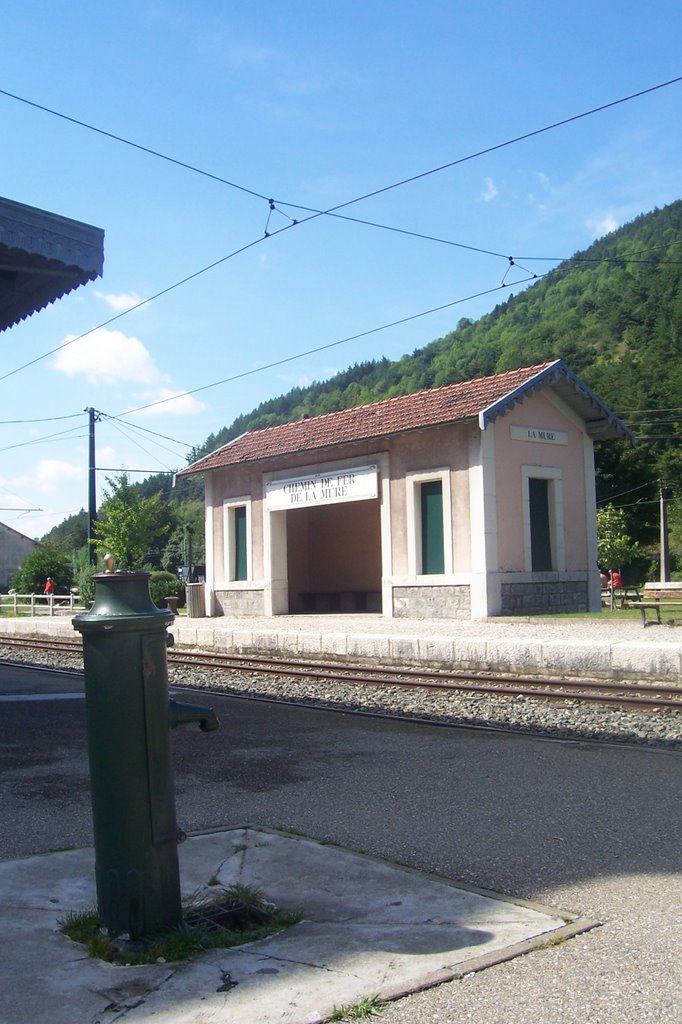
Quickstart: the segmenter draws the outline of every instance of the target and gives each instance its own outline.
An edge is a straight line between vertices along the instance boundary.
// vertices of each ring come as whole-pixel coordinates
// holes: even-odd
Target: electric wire
[[[102,418],[130,440],[153,458],[157,459],[161,465],[164,465],[158,457],[153,455],[130,434],[122,428],[126,425],[133,433],[136,429],[135,425],[122,420],[118,417],[110,416],[102,412]],[[158,448],[177,458],[177,453],[173,451],[165,445],[160,444],[158,441],[154,441]]]
[[[654,482],[650,481],[647,482],[616,493],[604,499],[600,499],[596,504],[609,503],[613,500],[612,499],[630,494],[650,487],[657,486]]]
[[[339,346],[383,331],[453,307],[460,304],[493,294],[512,286],[500,284],[489,289],[452,301],[359,333],[280,359],[258,367],[243,371],[223,379],[185,391],[184,395],[192,395],[289,363],[301,358],[334,348]],[[127,416],[173,401],[175,397],[163,399],[126,411]],[[515,282],[514,287],[524,284],[534,278],[529,278]]]
[[[27,419],[5,420],[0,420],[0,425],[16,425],[33,424],[59,421],[76,418],[82,416],[81,412],[80,413],[72,414],[57,416],[43,418]]]
[[[4,485],[0,485],[0,490],[14,498],[21,501],[28,502],[31,500],[29,499],[25,499],[23,496],[19,495],[5,487]],[[12,511],[33,511],[30,509],[26,510],[13,508]],[[41,510],[36,507],[36,510]],[[7,508],[2,510],[7,511]]]
[[[165,469],[169,471],[169,467],[162,462],[158,457],[153,454],[133,436],[127,431],[123,429],[120,423],[112,417],[107,420],[122,436],[126,438],[134,445],[151,458],[155,460]]]
[[[679,412],[682,413],[682,407],[672,407],[670,408],[660,408],[638,409],[628,409],[618,414],[618,415],[626,416],[656,413],[675,413]]]
[[[312,211],[308,217],[298,220],[287,217],[288,224],[271,232],[265,231],[264,235],[159,291],[98,325],[5,374],[0,377],[0,382],[30,367],[66,347],[113,323],[153,301],[165,295],[253,247],[266,239],[323,216],[329,216],[358,203],[501,149],[657,91],[682,81],[682,75],[545,126],[512,138],[372,191],[324,210],[315,210],[279,200],[280,205]],[[151,149],[53,110],[10,92],[0,89],[0,94],[31,106],[163,159],[216,180],[266,201],[271,212],[277,208],[274,200],[252,190]],[[503,256],[490,250],[489,255]],[[512,261],[512,256],[503,257]]]
[[[0,94],[26,105],[83,128],[167,162],[255,197],[267,201],[267,197],[249,188],[154,149],[132,141],[126,138],[88,123],[6,90],[0,88]]]
[[[279,205],[312,213],[313,217],[330,216],[347,207],[462,164],[583,119],[682,82],[682,75],[673,78],[562,119],[461,157],[392,183],[325,210],[317,210],[294,203],[267,197],[262,193],[146,146],[63,113],[4,89],[0,89],[1,95],[91,131],[157,158],[203,176],[267,202],[272,213]],[[300,222],[290,218],[291,226]]]
[[[87,437],[88,433],[82,433],[76,434],[75,431],[82,430],[81,426],[72,428],[43,437],[35,438],[15,444],[1,447],[0,452],[3,452],[23,447],[35,445],[48,442],[64,440],[67,436],[71,439],[77,439],[83,437]]]
[[[159,437],[186,448],[190,450],[196,446],[180,440],[144,427],[138,424],[134,424],[126,420],[121,416],[113,416],[108,414],[102,413],[107,419],[115,419],[125,423],[132,428],[154,436]]]
[[[607,257],[555,256],[544,256],[524,255],[512,257],[505,253],[416,231],[361,218],[329,212],[328,216],[362,226],[366,226],[418,239],[436,243],[484,255],[488,255],[506,260],[512,259],[528,261],[566,263],[582,263],[589,264],[607,262],[641,263],[655,265],[680,265],[680,261],[658,260],[654,261],[633,259],[635,256],[680,244],[682,240],[670,241],[625,255],[615,255]]]
[[[596,114],[678,83],[682,82],[682,76],[678,76],[665,82],[643,89],[631,94],[557,121],[543,127],[518,135],[503,142],[489,146],[465,156],[403,179],[322,211],[319,215],[329,215],[347,207],[435,174],[513,145]],[[280,205],[298,208],[296,204],[279,201]]]
[[[171,292],[262,242],[264,239],[259,237],[253,241],[216,260],[197,271],[190,274],[123,311],[115,315],[103,322],[76,336],[20,366],[0,376],[0,382],[32,366],[54,354],[104,328],[157,299]],[[286,227],[278,230],[285,231]]]

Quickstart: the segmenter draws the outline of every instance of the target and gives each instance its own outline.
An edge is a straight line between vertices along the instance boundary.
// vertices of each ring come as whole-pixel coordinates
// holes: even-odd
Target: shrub
[[[184,586],[181,580],[169,572],[163,571],[155,571],[151,573],[150,581],[150,591],[152,600],[157,607],[165,607],[164,599],[168,596],[184,597]]]
[[[56,593],[61,594],[67,593],[72,580],[72,571],[68,560],[60,547],[50,543],[45,543],[38,547],[24,558],[19,569],[12,579],[11,584],[12,589],[20,594],[37,593],[42,595],[48,575],[53,579]]]

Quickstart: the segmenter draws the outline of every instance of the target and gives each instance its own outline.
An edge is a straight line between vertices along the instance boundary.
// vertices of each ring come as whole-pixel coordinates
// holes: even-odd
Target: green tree
[[[72,572],[70,561],[58,545],[47,543],[39,546],[26,557],[11,582],[12,587],[18,594],[43,593],[46,580],[49,575],[54,582],[56,594],[67,594],[72,581]]]
[[[129,484],[127,476],[124,472],[116,480],[108,479],[109,490],[105,491],[105,496],[94,528],[97,552],[101,555],[112,553],[119,569],[136,570],[145,568],[149,563],[156,543],[168,533],[170,528],[169,512],[159,493],[147,498],[141,497],[139,489]]]
[[[205,510],[203,501],[191,500],[173,505],[175,525],[171,533],[161,561],[162,568],[175,573],[180,565],[203,563],[205,559],[204,551],[205,545]]]
[[[82,509],[77,513],[68,517],[42,537],[43,542],[49,542],[59,546],[66,552],[72,553],[87,545],[87,513]]]
[[[598,544],[598,560],[600,565],[607,569],[615,568],[619,570],[633,561],[640,553],[640,546],[637,541],[633,541],[626,531],[626,520],[623,510],[607,504],[598,509],[597,514]]]

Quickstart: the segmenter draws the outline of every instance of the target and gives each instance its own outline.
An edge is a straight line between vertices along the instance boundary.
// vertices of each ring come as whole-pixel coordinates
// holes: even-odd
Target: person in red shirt
[[[610,575],[611,586],[613,590],[617,590],[622,588],[622,583],[620,571],[612,569]]]
[[[51,577],[48,577],[45,584],[44,590],[44,594],[50,596],[54,594],[54,583]]]

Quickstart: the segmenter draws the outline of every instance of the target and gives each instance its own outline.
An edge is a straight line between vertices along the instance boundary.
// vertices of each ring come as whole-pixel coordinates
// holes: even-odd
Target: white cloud
[[[495,199],[500,194],[492,178],[486,176],[485,181],[485,189],[480,194],[480,195],[484,202],[489,202]]]
[[[140,296],[135,293],[122,293],[118,294],[108,293],[104,293],[100,291],[95,291],[95,295],[102,300],[111,308],[117,312],[122,312],[131,309],[144,301]]]
[[[148,350],[139,339],[124,334],[120,331],[100,328],[85,337],[74,340],[75,336],[70,335],[65,338],[61,347],[50,367],[69,376],[85,375],[89,383],[103,382],[109,384],[119,381],[131,380],[141,384],[154,384],[167,379],[157,368]]]
[[[8,492],[2,494],[2,500],[1,504],[8,510],[12,509],[23,510],[27,505],[34,504],[30,499],[24,499],[12,493]],[[30,481],[23,480],[24,483],[30,483]]]
[[[40,461],[37,465],[35,473],[35,484],[42,493],[53,493],[67,483],[85,480],[85,466],[76,465],[64,460],[46,459]]]
[[[149,403],[151,408],[134,409],[128,410],[140,416],[171,415],[185,416],[194,415],[203,411],[207,408],[203,403],[184,391],[176,391],[166,388],[160,388],[153,392],[149,392],[142,396],[141,401]]]
[[[619,221],[612,214],[608,214],[600,218],[591,218],[586,221],[585,225],[590,233],[597,238],[617,230],[620,225]]]

